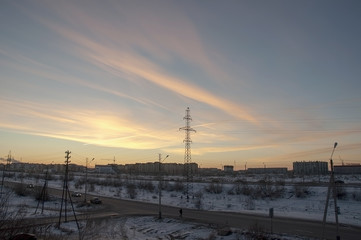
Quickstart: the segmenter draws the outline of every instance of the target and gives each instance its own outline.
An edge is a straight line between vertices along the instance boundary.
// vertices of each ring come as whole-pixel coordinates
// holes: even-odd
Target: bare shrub
[[[53,180],[57,180],[57,177],[55,175],[48,173],[46,179],[46,180],[50,180],[48,181]]]
[[[94,183],[91,183],[89,187],[89,192],[94,192],[95,191],[95,187]]]
[[[26,186],[25,184],[21,183],[19,184],[17,184],[14,189],[15,193],[19,196],[26,196],[28,195],[29,191]]]
[[[176,181],[174,184],[174,190],[178,192],[182,192],[184,190],[184,186],[183,182],[179,181]]]
[[[347,197],[347,192],[345,187],[341,184],[336,184],[336,193],[337,193],[336,195],[338,199],[346,199]]]
[[[307,197],[310,193],[309,188],[307,185],[301,184],[295,184],[294,187],[294,193],[297,198],[303,198]]]
[[[228,189],[227,194],[230,195],[234,195],[235,193],[233,186],[232,188]]]
[[[235,181],[233,184],[232,188],[229,189],[227,193],[229,195],[241,195],[239,194],[250,195],[248,194],[244,194],[245,187],[248,188],[248,186],[246,182],[242,181],[243,182],[239,181]]]
[[[356,191],[352,193],[352,198],[356,201],[361,201],[361,191],[357,191],[356,193]]]
[[[112,185],[114,187],[122,188],[121,187],[123,186],[123,182],[119,179],[114,179]]]
[[[244,184],[241,189],[241,193],[247,196],[249,196],[255,199],[263,199],[268,198],[272,200],[275,199],[282,197],[285,191],[285,189],[284,185],[277,183],[264,179],[259,181],[257,186],[255,187],[251,187],[247,185],[249,184]]]
[[[275,184],[277,186],[285,186],[285,180],[284,179],[280,179],[276,181]]]
[[[126,186],[128,196],[130,197],[128,198],[135,199],[137,195],[136,187],[135,184],[131,183],[128,183]]]
[[[169,181],[163,181],[165,180],[161,181],[161,186],[162,190],[166,190],[170,188],[171,184],[170,185]]]
[[[80,189],[84,184],[85,186],[85,178],[77,178],[79,179],[75,180],[74,186],[76,189]]]
[[[230,227],[226,226],[222,227],[221,227],[217,229],[217,235],[220,236],[228,236],[232,234],[233,233]]]
[[[211,182],[213,183],[209,183],[205,188],[205,191],[209,193],[218,194],[222,193],[223,191],[223,185],[221,183],[217,183]]]
[[[250,196],[254,195],[254,189],[251,187],[246,183],[241,187],[241,193],[246,196]]]
[[[269,239],[266,233],[265,232],[265,227],[261,225],[257,223],[259,222],[255,222],[254,224],[249,227],[248,232],[246,236],[246,238],[252,240],[254,239],[265,240]]]
[[[20,208],[15,210],[11,210],[9,207],[9,200],[11,196],[12,192],[5,192],[7,193],[3,193],[0,199],[0,239],[8,239],[17,234],[22,232],[29,231],[28,227],[24,226],[24,220],[23,222],[25,212],[24,209]]]
[[[249,197],[247,197],[245,201],[245,208],[248,210],[254,210],[255,208],[255,202],[253,198]]]
[[[23,181],[23,180],[25,177],[24,172],[23,174],[22,172],[18,174],[17,177],[19,180]]]
[[[203,192],[201,191],[199,191],[194,194],[195,200],[194,202],[196,209],[201,210],[202,208]]]
[[[122,187],[117,187],[116,190],[115,196],[120,197],[121,197]]]
[[[141,189],[145,190],[149,192],[153,192],[155,189],[155,187],[151,181],[139,181],[137,185],[138,188]]]

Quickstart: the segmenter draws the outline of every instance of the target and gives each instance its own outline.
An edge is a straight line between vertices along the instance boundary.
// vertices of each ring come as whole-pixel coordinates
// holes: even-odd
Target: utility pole
[[[88,168],[88,158],[86,158],[86,168],[85,183],[85,187],[84,200],[85,204],[87,201],[87,185],[89,184],[87,184]],[[92,159],[89,163],[93,161],[95,158],[92,158]]]
[[[11,151],[9,151],[9,155],[8,153],[6,164],[4,164],[3,168],[2,181],[0,194],[2,195],[3,193],[3,189],[5,177],[5,171],[6,173],[9,166],[10,166],[12,157],[11,155]]]
[[[63,202],[65,202],[64,206],[65,212],[64,210],[65,222],[67,222],[67,198],[69,195],[70,204],[71,202],[72,209],[77,226],[77,227],[80,232],[80,227],[78,222],[77,219],[74,208],[73,203],[71,199],[71,195],[68,186],[68,166],[70,162],[69,159],[71,158],[70,155],[71,152],[69,150],[65,152],[66,154],[65,159],[66,157],[65,166],[65,174],[64,179],[62,196],[61,205],[60,211],[59,218],[58,226],[60,226],[62,213]]]
[[[327,195],[324,213],[323,220],[323,231],[322,238],[324,238],[325,230],[325,226],[329,201],[331,188],[332,188],[333,193],[335,213],[336,225],[336,233],[337,231],[336,239],[339,240],[340,240],[339,231],[338,215],[337,198],[337,194],[335,182],[334,177],[334,172],[332,156],[333,156],[335,149],[337,145],[337,141],[336,143],[335,141],[332,153],[330,158],[330,162],[331,172]]]
[[[35,210],[34,214],[36,214],[40,203],[41,200],[42,202],[42,207],[41,214],[43,214],[44,208],[44,203],[46,199],[47,195],[47,191],[48,175],[48,167],[49,169],[48,165],[47,168],[46,172],[44,185],[41,191],[41,194],[39,198],[37,206]]]
[[[188,202],[189,200],[189,194],[193,177],[191,161],[191,147],[190,145],[192,141],[190,137],[190,133],[192,132],[196,132],[197,131],[190,127],[190,123],[192,119],[190,115],[190,111],[189,107],[187,107],[184,119],[185,121],[185,127],[180,128],[179,130],[184,130],[185,132],[185,138],[183,141],[185,144],[185,153],[184,157],[186,184],[186,198]]]

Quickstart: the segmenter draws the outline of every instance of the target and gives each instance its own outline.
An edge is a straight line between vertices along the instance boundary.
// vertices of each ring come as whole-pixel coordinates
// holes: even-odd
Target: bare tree
[[[0,202],[0,239],[8,239],[13,236],[21,232],[24,232],[29,231],[29,228],[25,227],[23,223],[24,216],[24,212],[25,212],[23,208],[13,209],[10,208],[10,206],[9,202],[10,198],[13,193],[8,191],[6,191],[1,195]]]

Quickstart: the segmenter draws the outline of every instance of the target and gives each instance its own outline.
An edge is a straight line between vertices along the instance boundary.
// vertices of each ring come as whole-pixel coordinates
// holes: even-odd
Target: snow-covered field
[[[226,211],[250,213],[268,215],[270,207],[274,209],[274,215],[317,220],[322,221],[328,188],[315,183],[319,182],[324,183],[328,182],[328,177],[307,179],[308,184],[300,190],[305,195],[297,196],[295,185],[302,183],[304,179],[285,179],[282,184],[271,184],[267,188],[281,188],[283,193],[278,196],[256,197],[236,191],[242,187],[247,186],[255,190],[259,186],[260,178],[256,176],[240,181],[236,181],[232,178],[214,179],[208,179],[192,184],[192,197],[190,201],[186,201],[182,192],[174,189],[175,183],[171,181],[164,183],[162,193],[162,204],[185,208],[193,208],[211,211]],[[95,227],[87,228],[93,230],[85,232],[92,239],[123,239],[113,236],[121,234],[124,239],[173,239],[230,239],[251,239],[246,230],[232,229],[233,235],[218,237],[218,229],[199,224],[186,223],[176,219],[165,219],[161,221],[150,216],[144,217],[118,218],[110,220],[113,224],[100,223],[105,224],[101,231],[94,232]],[[130,179],[122,180],[120,186],[110,186],[94,184],[95,180],[112,182],[109,177],[105,178],[89,175],[89,182],[93,183],[88,194],[140,201],[158,203],[158,181],[152,178]],[[340,209],[339,223],[361,226],[361,176],[345,176],[341,178],[346,184],[341,188],[345,193],[344,197],[336,201]],[[23,213],[26,217],[59,216],[60,200],[48,201],[44,203],[44,212],[41,214],[41,202],[36,214],[34,214],[38,203],[33,197],[28,196],[20,197],[13,193],[10,200],[12,207],[21,206]],[[69,183],[69,187],[72,192],[84,192],[84,185],[76,186],[76,181],[82,177],[75,177],[73,181]],[[334,203],[332,197],[329,203],[327,221],[335,222]],[[49,187],[62,189],[63,182],[59,180],[52,180],[47,183]],[[29,178],[21,181],[42,186],[44,181]],[[136,193],[131,196],[127,185],[135,185]],[[287,236],[283,239],[302,239],[294,237]],[[148,188],[142,188],[138,186],[147,184]],[[84,228],[90,224],[83,222]],[[278,182],[274,179],[270,182]],[[353,186],[347,186],[350,182]],[[79,199],[73,197],[75,201]],[[278,236],[281,240],[283,236]]]
[[[109,240],[118,239],[147,240],[177,239],[198,240],[240,240],[263,239],[294,240],[312,240],[312,238],[307,237],[282,235],[278,234],[271,234],[263,233],[261,231],[252,231],[226,227],[222,228],[203,224],[190,223],[175,219],[164,218],[160,220],[155,217],[146,216],[148,217],[140,217],[118,218],[109,220],[105,220],[99,223],[92,222],[84,223],[84,232],[80,233],[83,239],[96,239]],[[64,235],[64,230],[69,232],[65,239],[79,239],[79,238],[75,224],[71,223],[64,223],[62,226],[63,232],[56,228],[52,230],[55,233]]]
[[[296,197],[294,183],[302,183],[304,179],[289,179],[285,181],[284,192],[281,197],[269,198],[270,197],[256,198],[242,194],[237,194],[231,191],[235,187],[235,183],[228,183],[232,180],[223,179],[223,183],[217,183],[212,186],[222,188],[221,193],[210,193],[204,190],[209,187],[213,183],[205,182],[192,183],[192,192],[194,196],[189,202],[185,201],[184,196],[182,192],[162,190],[162,204],[167,205],[185,208],[194,208],[211,211],[228,211],[235,212],[252,213],[268,215],[270,208],[274,208],[274,216],[281,216],[317,220],[322,221],[325,208],[327,193],[327,186],[313,186],[311,184],[303,189],[308,192],[304,196]],[[346,183],[350,183],[358,185],[358,187],[343,187],[343,191],[347,193],[343,199],[337,199],[337,206],[340,208],[339,221],[341,223],[361,226],[361,176],[341,176],[340,179]],[[90,194],[96,194],[100,196],[107,196],[125,199],[131,199],[125,186],[119,188],[104,186],[95,186],[95,190]],[[152,181],[152,185],[156,188],[152,191],[144,190],[138,190],[136,196],[133,200],[155,203],[158,203],[158,181]],[[334,222],[335,218],[334,202],[331,194],[328,210],[327,221]],[[317,177],[308,179],[309,182],[314,183],[320,181],[326,184],[330,178],[326,176],[321,179]],[[257,186],[251,184],[259,181],[259,176],[254,179],[249,179],[247,184],[254,188]],[[149,182],[149,180],[130,180],[137,181]],[[270,186],[274,188],[278,186]]]

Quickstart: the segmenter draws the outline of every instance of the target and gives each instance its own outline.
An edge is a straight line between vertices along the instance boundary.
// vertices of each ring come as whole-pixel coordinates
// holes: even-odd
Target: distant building
[[[293,170],[294,174],[299,175],[319,175],[328,174],[328,164],[327,162],[313,161],[305,162],[307,161],[304,161],[300,162],[293,162]]]
[[[68,168],[70,172],[84,172],[85,170],[85,168],[86,167],[75,164],[70,164],[69,163]]]
[[[113,174],[116,172],[113,170],[113,166],[109,164],[107,165],[95,165],[95,172],[98,173],[109,174]]]
[[[151,175],[158,174],[159,174],[160,171],[162,174],[175,175],[184,175],[186,165],[184,164],[170,163],[163,163],[159,166],[159,162],[150,162],[146,163],[126,164],[123,169],[124,173],[135,174],[153,174]],[[196,174],[198,171],[198,164],[196,163],[189,163],[189,167],[192,174]]]
[[[359,164],[355,164],[351,165],[344,165],[334,166],[334,173],[337,174],[361,174],[361,165]]]
[[[199,170],[198,170],[200,175],[205,176],[212,176],[221,175],[221,169],[215,168],[199,168]]]
[[[225,165],[223,170],[225,171],[223,172],[229,173],[233,173],[234,169],[234,166],[229,165]]]
[[[248,168],[246,172],[249,174],[287,174],[288,170],[287,168]]]

